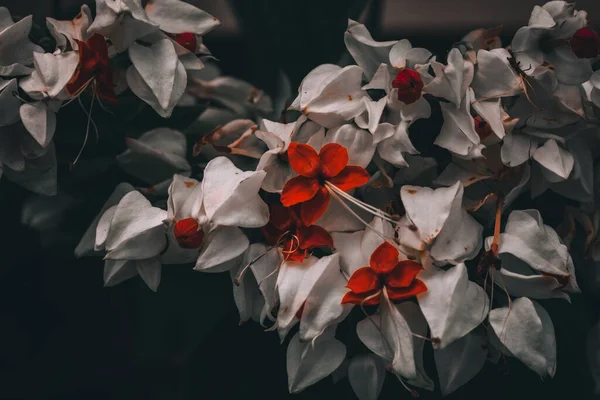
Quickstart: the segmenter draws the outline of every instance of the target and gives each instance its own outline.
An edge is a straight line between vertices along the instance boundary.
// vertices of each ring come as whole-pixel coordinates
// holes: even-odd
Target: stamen
[[[362,223],[364,224],[366,228],[370,229],[380,237],[380,238],[396,247],[395,239],[391,237],[387,237],[373,228],[373,227],[352,210],[329,186],[325,186],[329,193],[333,197],[349,212]]]
[[[494,236],[493,241],[490,247],[495,257],[497,258],[499,254],[499,243],[501,228],[501,220],[503,201],[503,195],[499,193],[497,195],[496,211],[495,218]]]
[[[90,124],[92,120],[91,115],[94,103],[95,97],[92,97],[90,105],[90,109],[88,113],[84,107],[80,97],[78,97],[80,106],[88,118],[87,123],[85,136],[84,141],[75,159],[72,163],[73,167],[76,164],[82,154],[85,147],[86,146],[89,135]],[[96,131],[97,134],[97,127],[94,122],[93,126]]]

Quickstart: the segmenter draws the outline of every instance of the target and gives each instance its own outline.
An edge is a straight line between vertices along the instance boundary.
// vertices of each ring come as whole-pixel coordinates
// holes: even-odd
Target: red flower
[[[177,43],[191,52],[195,53],[197,48],[197,37],[192,33],[187,32],[185,33],[176,34],[174,38]]]
[[[590,28],[588,27],[583,27],[576,31],[570,41],[571,51],[579,58],[594,58],[600,55],[600,35]]]
[[[475,116],[477,117],[474,117],[475,126],[475,130],[476,132],[479,136],[481,140],[483,140],[493,134],[493,132],[490,125],[481,117],[479,116]]]
[[[270,219],[267,225],[261,229],[268,243],[272,245],[280,244],[287,260],[298,261],[303,261],[309,250],[319,247],[333,247],[333,241],[329,233],[323,228],[316,225],[306,226],[303,224],[296,211],[296,207],[284,207],[280,204],[276,203],[270,206]]]
[[[185,218],[176,222],[173,233],[178,244],[181,248],[188,249],[196,249],[201,246],[204,238],[204,232],[200,228],[198,222],[193,218]]]
[[[414,70],[406,68],[401,68],[392,82],[392,87],[397,89],[397,96],[398,100],[406,104],[410,104],[415,102],[420,98],[424,84],[420,74]]]
[[[322,147],[319,154],[309,145],[293,142],[289,145],[287,154],[291,167],[300,175],[289,180],[282,189],[281,201],[286,208],[300,203],[300,218],[305,226],[310,226],[320,218],[326,210],[330,201],[330,196],[324,183],[328,182],[336,186],[343,191],[347,191],[363,185],[369,180],[369,173],[361,166],[347,166],[348,160],[347,150],[341,145],[334,143],[329,143]]]
[[[109,62],[108,49],[105,38],[99,34],[95,34],[85,42],[76,40],[79,50],[79,63],[78,68],[66,87],[69,94],[76,94],[86,86],[93,80],[96,82],[96,92],[100,98],[115,103],[117,103]]]
[[[388,242],[383,242],[372,254],[369,262],[370,266],[361,268],[355,271],[348,282],[347,286],[350,290],[342,300],[342,304],[373,305],[379,304],[381,291],[385,288],[390,299],[398,301],[406,299],[427,291],[426,285],[420,280],[415,277],[422,269],[421,265],[413,261],[398,261],[399,253],[397,249]]]

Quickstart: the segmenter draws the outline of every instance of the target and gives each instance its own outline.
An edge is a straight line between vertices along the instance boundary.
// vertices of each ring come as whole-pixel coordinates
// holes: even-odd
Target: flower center
[[[202,245],[204,237],[204,232],[200,228],[198,221],[193,218],[186,218],[176,222],[174,229],[174,236],[179,246],[185,249],[197,249]]]
[[[421,96],[424,84],[419,73],[412,69],[406,68],[402,68],[397,74],[392,83],[392,87],[397,90],[398,100],[406,104],[410,104],[416,102]]]

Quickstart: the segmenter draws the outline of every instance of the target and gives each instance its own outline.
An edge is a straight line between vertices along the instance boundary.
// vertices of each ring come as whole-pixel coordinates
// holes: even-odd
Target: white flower
[[[32,25],[32,16],[30,15],[22,19],[15,23],[6,7],[0,7],[0,76],[9,77],[27,75],[32,72],[31,66],[34,54],[38,52],[44,52],[41,48],[30,41],[29,36]]]

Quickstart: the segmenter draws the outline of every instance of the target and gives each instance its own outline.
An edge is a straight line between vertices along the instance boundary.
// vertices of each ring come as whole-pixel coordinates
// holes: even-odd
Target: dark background
[[[288,395],[284,345],[280,345],[276,333],[266,333],[253,321],[239,327],[228,274],[200,274],[185,266],[163,268],[163,277],[158,293],[151,293],[138,277],[111,289],[102,287],[102,261],[98,259],[73,260],[72,249],[118,181],[125,179],[113,164],[91,179],[59,181],[67,186],[73,181],[79,186],[54,198],[34,198],[5,179],[0,182],[0,385],[0,399],[236,399],[240,398],[285,399],[355,399],[346,379],[334,385],[329,377],[298,395]],[[377,40],[409,38],[414,46],[426,47],[443,59],[449,47],[471,29],[505,24],[505,45],[518,27],[526,24],[533,5],[543,1],[422,0],[418,1],[313,0],[197,0],[190,1],[219,18],[224,25],[204,38],[225,73],[247,80],[268,91],[273,90],[273,78],[280,68],[288,74],[295,89],[304,75],[319,64],[338,61],[344,51],[343,34],[349,16],[357,20],[368,5],[364,20]],[[590,326],[596,319],[596,300],[592,297],[574,296],[571,305],[563,301],[543,302],[554,322],[558,345],[558,368],[555,378],[542,380],[513,358],[497,365],[488,364],[474,380],[448,398],[455,399],[590,399],[593,385],[583,346]],[[36,22],[43,24],[46,15],[65,20],[77,14],[81,0],[11,0],[3,2],[15,16],[33,14]],[[389,374],[381,399],[402,399],[411,397]],[[596,0],[578,1],[578,8],[587,10],[592,27],[600,27],[600,3]],[[67,131],[81,125],[81,116],[66,115],[60,116],[58,130]],[[105,150],[111,146],[110,136],[95,149],[108,157],[122,150]],[[33,219],[26,216],[42,204],[52,210]],[[543,218],[553,217],[555,199],[548,199],[550,206]],[[439,398],[439,393],[421,392],[423,399]],[[164,124],[177,125],[177,113],[173,120]]]

